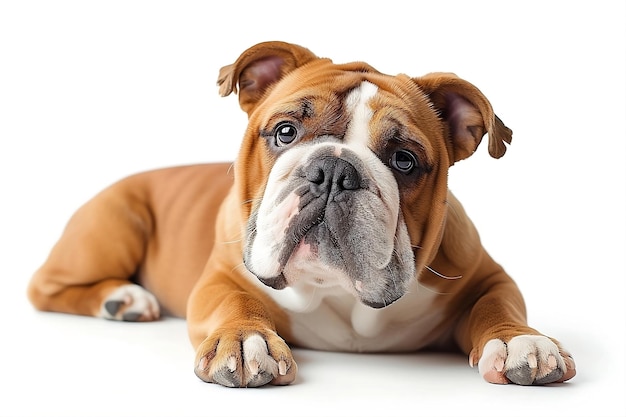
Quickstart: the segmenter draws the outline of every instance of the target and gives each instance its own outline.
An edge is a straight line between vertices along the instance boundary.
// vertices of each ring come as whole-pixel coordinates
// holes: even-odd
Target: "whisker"
[[[233,272],[238,269],[243,268],[245,272],[249,272],[245,266],[246,265],[242,262],[234,266],[231,270],[231,272]]]
[[[241,238],[237,239],[236,239],[228,241],[223,241],[219,243],[221,244],[233,244],[242,242],[244,240]]]
[[[313,286],[313,290],[305,308],[305,311],[309,311],[308,310],[313,303],[315,298],[315,295],[317,291],[317,287],[315,286]]]
[[[223,245],[239,243],[243,241],[244,239],[241,233],[237,233],[241,236],[237,237],[234,236],[233,235],[232,240],[225,240],[214,243],[217,244],[215,245],[219,244]]]
[[[418,285],[419,287],[424,289],[425,290],[438,295],[449,295],[453,293],[451,292],[441,292],[424,285],[418,281]]]
[[[241,204],[243,205],[252,204],[258,201],[262,201],[262,199],[260,198],[253,198],[255,199],[250,199],[242,202]]]
[[[388,272],[388,273],[391,278],[392,282],[395,292],[398,292],[398,287],[397,278],[395,274],[394,275],[390,265],[391,264],[387,264],[385,267],[385,268]]]
[[[462,277],[462,275],[455,276],[451,277],[452,276],[447,276],[436,271],[429,266],[426,266],[426,269],[433,273],[441,278],[448,280],[454,280],[461,279]]]

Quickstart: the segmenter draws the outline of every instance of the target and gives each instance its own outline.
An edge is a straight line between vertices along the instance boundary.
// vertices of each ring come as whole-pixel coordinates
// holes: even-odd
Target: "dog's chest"
[[[380,309],[375,309],[362,304],[342,288],[338,286],[324,288],[308,286],[286,288],[278,291],[261,286],[272,298],[288,312],[293,340],[298,346],[321,350],[368,352],[394,352],[414,351],[442,341],[450,333],[440,325],[445,319],[441,303],[437,302],[437,294],[425,288],[419,288],[417,283],[413,282],[408,293],[390,306]]]

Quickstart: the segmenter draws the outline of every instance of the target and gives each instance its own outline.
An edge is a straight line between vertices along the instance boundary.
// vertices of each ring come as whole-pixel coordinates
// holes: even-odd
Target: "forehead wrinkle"
[[[321,99],[322,103],[318,106],[314,106],[315,110],[319,112],[319,117],[313,120],[319,122],[317,126],[313,130],[316,136],[331,135],[341,138],[345,135],[348,123],[348,118],[343,103],[336,95],[332,94],[327,100]]]
[[[293,118],[301,122],[305,130],[306,137],[314,137],[327,135],[331,135],[341,138],[344,136],[347,125],[347,117],[342,100],[333,91],[328,92],[314,95],[313,94],[298,97],[282,103],[276,107],[268,122],[276,121],[282,117]]]
[[[402,136],[408,136],[407,139],[413,139],[422,142],[431,132],[424,132],[421,128],[431,125],[433,120],[438,117],[431,112],[418,111],[424,107],[418,104],[428,104],[428,101],[419,93],[417,97],[401,96],[397,96],[386,90],[381,89],[375,97],[370,100],[370,107],[374,110],[375,118],[379,124],[393,129]]]

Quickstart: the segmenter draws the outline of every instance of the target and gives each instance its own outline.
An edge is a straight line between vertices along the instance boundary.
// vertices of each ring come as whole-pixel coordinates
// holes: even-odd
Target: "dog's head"
[[[476,87],[452,74],[436,73],[417,78],[382,74],[365,63],[334,64],[331,60],[319,58],[306,48],[282,42],[269,42],[256,45],[244,52],[235,63],[221,69],[218,82],[222,96],[239,91],[239,103],[249,117],[249,123],[235,167],[236,185],[242,206],[242,221],[248,226],[244,232],[244,261],[247,268],[265,284],[277,289],[304,282],[314,286],[341,286],[368,305],[378,308],[391,304],[405,293],[408,284],[434,257],[440,242],[446,215],[447,170],[455,162],[472,155],[486,132],[489,137],[489,153],[496,158],[502,157],[511,138],[511,132],[495,115],[489,102]]]

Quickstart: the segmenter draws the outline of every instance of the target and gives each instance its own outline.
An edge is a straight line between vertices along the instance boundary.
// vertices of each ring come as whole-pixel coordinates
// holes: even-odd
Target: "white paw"
[[[549,337],[534,335],[522,335],[512,338],[507,345],[499,339],[493,339],[485,344],[482,355],[478,363],[479,372],[488,382],[504,384],[510,382],[521,385],[541,385],[564,380],[564,376],[571,375],[574,369],[568,370],[568,364],[572,369],[574,365],[572,357],[566,352],[561,352],[556,344]],[[562,355],[566,355],[566,360]]]
[[[160,309],[157,301],[155,297],[141,286],[133,284],[128,284],[118,288],[109,295],[102,304],[100,311],[100,316],[107,319],[125,321],[153,321],[158,319],[160,315]]]

